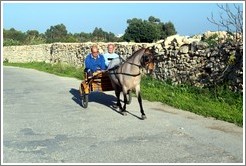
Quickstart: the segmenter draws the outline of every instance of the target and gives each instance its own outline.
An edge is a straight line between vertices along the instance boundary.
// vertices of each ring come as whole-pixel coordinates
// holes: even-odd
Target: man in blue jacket
[[[103,55],[99,53],[99,50],[97,46],[95,45],[94,44],[91,48],[91,53],[87,55],[86,59],[85,60],[85,72],[87,72],[88,76],[92,76],[93,73],[99,70],[106,70],[105,60]]]

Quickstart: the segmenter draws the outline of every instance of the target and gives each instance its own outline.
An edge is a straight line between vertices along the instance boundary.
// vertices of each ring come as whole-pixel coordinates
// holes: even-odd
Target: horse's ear
[[[154,47],[149,48],[151,47],[149,47],[145,49],[145,54],[150,55],[150,54],[154,55],[155,54],[155,50]]]
[[[150,53],[150,50],[148,46],[145,50],[145,53]]]

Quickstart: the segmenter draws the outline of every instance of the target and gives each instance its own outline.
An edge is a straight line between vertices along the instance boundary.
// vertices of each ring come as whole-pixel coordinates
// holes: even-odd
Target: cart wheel
[[[132,96],[130,90],[127,94],[127,103],[125,104],[130,104],[132,99]]]
[[[88,106],[88,94],[82,94],[81,97],[81,104],[83,108],[87,108]]]
[[[80,89],[80,94],[81,100],[81,104],[83,108],[87,108],[88,106],[88,94],[85,93],[84,88],[81,84]]]

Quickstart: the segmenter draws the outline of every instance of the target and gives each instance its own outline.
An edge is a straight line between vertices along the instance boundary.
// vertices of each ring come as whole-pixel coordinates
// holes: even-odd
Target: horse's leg
[[[140,111],[142,115],[142,118],[143,120],[147,118],[144,112],[142,104],[142,100],[140,92],[140,85],[139,85],[137,86],[136,87],[136,93],[138,100],[140,108]]]
[[[126,110],[127,96],[127,92],[126,87],[123,87],[122,89],[124,100],[124,104],[122,110],[121,110],[123,115],[126,116],[127,115]]]
[[[120,110],[122,110],[122,106],[120,100],[120,91],[121,90],[117,89],[115,90],[115,94],[117,98],[117,106],[118,106]]]

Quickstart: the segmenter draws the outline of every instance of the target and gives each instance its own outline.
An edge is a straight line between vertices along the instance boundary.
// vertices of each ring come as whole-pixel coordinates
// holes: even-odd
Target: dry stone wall
[[[40,45],[36,45],[18,46],[9,46],[3,47],[3,60],[11,62],[34,62],[32,61],[43,62],[41,61],[49,62],[50,56],[50,49],[52,44],[42,44]]]
[[[183,36],[174,35],[174,36],[169,37],[165,40],[161,40],[155,43],[129,43],[127,42],[115,43],[117,49],[115,51],[125,59],[135,51],[142,47],[153,47],[158,55],[157,56],[159,61],[155,64],[154,77],[161,80],[168,80],[175,84],[189,83],[189,84],[202,87],[207,86],[213,86],[225,82],[229,82],[229,87],[235,91],[243,91],[243,44],[241,43],[226,42],[214,48],[209,48],[208,44],[201,41],[201,36],[196,36],[192,38],[183,37]],[[48,63],[57,63],[59,62],[71,64],[79,67],[83,66],[85,57],[90,51],[90,47],[94,44],[98,44],[100,53],[106,52],[108,43],[94,43],[88,42],[86,43],[58,43],[38,45],[22,46],[9,46],[3,48],[3,60],[11,62],[31,62],[36,61],[40,62],[44,61]]]
[[[165,49],[163,54],[158,57],[160,62],[156,63],[156,67],[154,73],[155,77],[161,80],[169,80],[175,84],[179,84],[186,83],[197,86],[202,87],[206,86],[207,87],[215,86],[226,82],[229,84],[229,88],[234,91],[238,91],[242,92],[243,88],[243,44],[230,42],[221,44],[213,48],[209,48],[206,43],[200,42],[194,42],[194,43],[182,45],[179,49],[174,48],[172,49]]]

